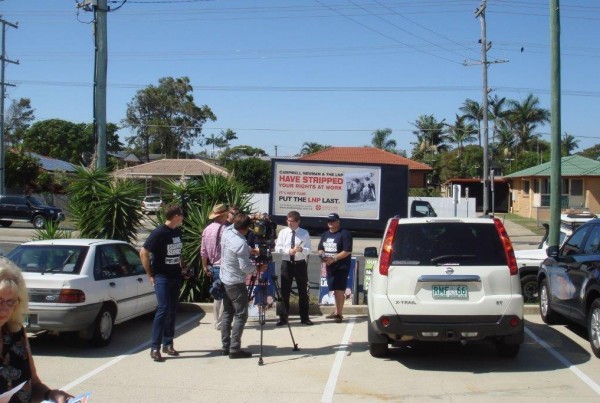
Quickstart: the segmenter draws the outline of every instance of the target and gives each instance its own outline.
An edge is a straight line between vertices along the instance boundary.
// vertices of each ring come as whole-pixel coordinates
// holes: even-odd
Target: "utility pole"
[[[550,12],[551,38],[550,42],[551,50],[551,167],[550,190],[550,220],[548,244],[550,249],[558,252],[559,244],[561,201],[561,139],[560,135],[561,131],[561,102],[560,93],[561,89],[560,70],[560,25],[559,0],[550,0]]]
[[[4,115],[5,117],[5,86],[13,86],[15,85],[5,83],[5,67],[6,63],[10,63],[19,64],[19,62],[7,59],[6,54],[6,48],[5,39],[7,26],[18,29],[18,24],[14,24],[4,20],[0,16],[0,24],[2,24],[2,39],[1,37],[2,45],[0,63],[0,195],[6,193],[5,156],[6,155],[5,144]]]
[[[504,63],[508,61],[504,60],[497,60],[491,62],[487,60],[487,53],[492,47],[492,43],[487,41],[486,32],[486,21],[485,16],[486,4],[486,0],[482,0],[480,7],[475,12],[475,17],[481,19],[481,43],[482,59],[481,63],[483,72],[483,86],[482,90],[483,94],[482,100],[483,142],[483,210],[484,214],[489,214],[490,210],[489,195],[489,153],[488,140],[489,136],[488,123],[488,96],[489,92],[488,85],[488,76],[487,72],[489,64],[494,63]],[[469,65],[465,61],[464,65]]]
[[[96,147],[95,152],[96,168],[105,168],[107,161],[106,111],[107,87],[107,16],[108,10],[107,0],[86,0],[82,3],[78,3],[77,7],[81,7],[86,11],[93,11],[94,15],[94,41],[95,45],[94,66],[93,120],[94,138]]]

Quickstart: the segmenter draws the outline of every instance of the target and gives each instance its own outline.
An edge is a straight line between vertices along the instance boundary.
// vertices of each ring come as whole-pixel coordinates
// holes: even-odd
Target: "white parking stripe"
[[[355,322],[355,318],[351,318],[349,321],[344,334],[338,351],[336,354],[335,360],[330,372],[329,377],[320,401],[323,403],[328,403],[332,401],[343,360],[346,355],[348,344],[352,331]]]
[[[86,380],[107,369],[125,358],[137,353],[142,350],[148,348],[151,342],[149,341],[133,348],[123,354],[116,357],[110,361],[102,365],[94,370],[89,372],[70,383],[60,388],[61,390],[68,391]],[[199,314],[194,316],[186,321],[176,326],[176,330],[187,325],[192,322],[199,319],[199,317],[203,315]]]
[[[581,371],[574,365],[543,340],[537,336],[530,330],[527,328],[525,328],[525,332],[559,361],[592,389],[600,396],[600,386],[590,378]]]

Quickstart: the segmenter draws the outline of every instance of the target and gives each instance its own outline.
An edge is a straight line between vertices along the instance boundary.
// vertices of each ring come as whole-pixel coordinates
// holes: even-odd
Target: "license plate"
[[[432,285],[432,295],[433,299],[468,299],[468,287],[465,285]]]

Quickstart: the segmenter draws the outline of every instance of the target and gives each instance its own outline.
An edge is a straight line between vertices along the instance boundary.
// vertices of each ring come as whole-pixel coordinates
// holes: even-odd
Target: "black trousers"
[[[289,314],[290,305],[289,301],[291,292],[292,282],[295,279],[298,288],[299,302],[299,311],[301,320],[309,319],[308,277],[306,260],[301,260],[293,262],[283,260],[281,266],[281,292],[285,310]],[[280,317],[285,318],[283,312],[280,312]]]

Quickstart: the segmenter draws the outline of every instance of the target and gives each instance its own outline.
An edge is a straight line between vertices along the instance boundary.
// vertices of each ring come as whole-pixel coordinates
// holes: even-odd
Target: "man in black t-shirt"
[[[184,265],[181,258],[182,246],[182,232],[180,226],[183,220],[183,211],[179,205],[171,205],[166,210],[166,222],[152,231],[145,242],[140,252],[140,257],[145,270],[149,278],[150,283],[154,286],[158,304],[152,326],[151,357],[154,361],[163,361],[159,347],[163,346],[162,352],[172,356],[180,355],[174,348],[173,341],[175,330],[175,316],[184,269]]]
[[[327,317],[333,319],[338,323],[341,323],[343,318],[342,312],[345,299],[345,292],[349,273],[351,266],[351,254],[353,246],[353,239],[351,234],[348,230],[341,228],[340,218],[338,214],[334,213],[330,213],[327,218],[328,230],[322,236],[318,246],[318,253],[321,258],[327,265],[327,280],[329,291],[334,291],[335,305],[335,312]]]

